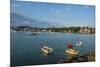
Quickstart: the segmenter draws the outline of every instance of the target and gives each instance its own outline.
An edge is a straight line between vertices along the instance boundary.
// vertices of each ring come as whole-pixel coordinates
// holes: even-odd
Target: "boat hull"
[[[65,52],[71,55],[78,55],[79,53],[79,51],[72,49],[67,49],[69,50],[65,50]]]

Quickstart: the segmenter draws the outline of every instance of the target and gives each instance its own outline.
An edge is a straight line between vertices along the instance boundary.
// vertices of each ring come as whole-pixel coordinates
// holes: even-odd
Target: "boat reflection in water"
[[[42,52],[41,51],[41,55],[42,55],[46,57],[50,56],[49,55],[48,53]]]

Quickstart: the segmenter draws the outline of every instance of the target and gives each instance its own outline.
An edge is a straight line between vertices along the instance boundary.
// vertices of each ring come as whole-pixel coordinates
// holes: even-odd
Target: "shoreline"
[[[95,52],[90,52],[92,53],[88,53],[80,56],[75,56],[64,59],[58,61],[58,63],[69,63],[82,62],[91,62],[95,61]]]
[[[48,32],[51,33],[61,33],[72,34],[91,34],[95,35],[95,33],[78,33],[80,32],[75,33],[63,32]],[[31,32],[29,31],[10,31],[13,32]],[[39,32],[34,32],[37,33],[41,33]]]

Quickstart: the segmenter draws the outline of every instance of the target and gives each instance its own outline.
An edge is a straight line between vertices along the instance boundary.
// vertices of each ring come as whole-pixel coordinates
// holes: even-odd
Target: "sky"
[[[83,5],[65,4],[51,3],[35,2],[29,2],[21,1],[11,0],[11,12],[19,14],[23,16],[28,17],[34,19],[36,19],[40,21],[46,21],[51,23],[55,25],[56,25],[56,24],[60,26],[60,25],[63,26],[86,26],[95,27],[95,6],[91,5]]]

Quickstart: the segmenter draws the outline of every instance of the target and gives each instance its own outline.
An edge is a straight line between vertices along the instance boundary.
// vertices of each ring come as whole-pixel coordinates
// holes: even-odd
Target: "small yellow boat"
[[[68,49],[64,51],[67,53],[73,55],[78,55],[79,53],[80,52],[74,49]]]

